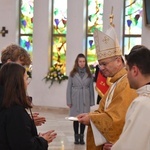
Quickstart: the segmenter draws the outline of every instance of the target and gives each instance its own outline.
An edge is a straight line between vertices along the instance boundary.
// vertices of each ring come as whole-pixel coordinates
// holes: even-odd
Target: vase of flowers
[[[54,82],[58,82],[59,84],[64,80],[68,79],[68,76],[65,75],[65,69],[64,64],[58,62],[56,63],[52,66],[50,67],[46,76],[44,77],[45,81],[46,82],[50,82],[50,88],[52,86]]]

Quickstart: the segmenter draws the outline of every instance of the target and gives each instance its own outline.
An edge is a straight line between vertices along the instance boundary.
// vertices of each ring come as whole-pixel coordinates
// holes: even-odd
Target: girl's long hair
[[[25,71],[26,71],[24,67],[16,63],[12,63],[12,62],[3,65],[0,71],[0,84],[4,89],[4,95],[2,103],[2,107],[4,108],[8,108],[14,105],[19,105],[24,107],[25,108],[30,108],[32,107],[31,104],[28,99],[26,95],[26,91],[25,87],[24,78]]]
[[[84,54],[80,53],[81,54],[78,54],[75,60],[74,66],[71,72],[70,71],[70,76],[73,77],[78,71],[78,66],[79,68],[78,63],[79,58],[84,58],[85,60],[85,65],[86,71],[88,75],[88,77],[92,77],[92,75],[88,66],[87,61],[87,60]]]

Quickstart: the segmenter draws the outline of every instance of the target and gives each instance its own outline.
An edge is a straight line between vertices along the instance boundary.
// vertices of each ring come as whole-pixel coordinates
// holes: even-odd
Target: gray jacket
[[[93,79],[88,77],[88,75],[86,72],[83,78],[82,80],[78,73],[76,73],[73,78],[70,76],[68,80],[67,91],[67,105],[71,105],[70,112],[69,116],[76,116],[81,113],[86,113],[90,112],[90,106],[93,106],[95,104],[94,93],[93,83]]]

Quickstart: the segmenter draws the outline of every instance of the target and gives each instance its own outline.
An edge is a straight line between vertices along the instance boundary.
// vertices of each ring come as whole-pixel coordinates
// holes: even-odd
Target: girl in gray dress
[[[90,106],[92,106],[95,104],[94,95],[93,80],[92,75],[88,66],[86,58],[83,54],[78,54],[78,56],[76,57],[74,66],[71,72],[68,80],[67,91],[67,104],[70,109],[70,114],[68,115],[75,117],[80,114],[90,112]],[[77,121],[73,121],[73,125],[75,140],[74,144],[85,144],[84,139],[84,137],[85,125],[81,124]],[[79,132],[79,125],[80,127],[80,135]]]

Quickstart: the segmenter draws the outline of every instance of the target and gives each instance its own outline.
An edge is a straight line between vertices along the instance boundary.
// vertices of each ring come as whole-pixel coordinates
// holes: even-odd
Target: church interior
[[[129,53],[132,46],[140,44],[150,48],[150,6],[146,5],[147,0],[94,0],[36,0],[0,0],[0,50],[12,43],[18,44],[27,48],[29,45],[24,45],[20,42],[26,36],[31,38],[29,43],[31,48],[26,50],[32,55],[32,76],[31,81],[28,87],[28,95],[32,96],[34,105],[33,112],[39,112],[42,116],[46,117],[46,122],[44,125],[37,127],[39,133],[53,128],[58,134],[56,138],[53,142],[49,144],[49,150],[85,150],[87,145],[75,145],[73,136],[72,122],[64,119],[68,116],[69,109],[66,103],[66,89],[68,80],[66,79],[60,82],[53,82],[51,86],[51,81],[45,82],[45,78],[51,66],[58,61],[65,65],[65,75],[68,76],[73,67],[75,58],[79,53],[83,53],[90,59],[90,54],[92,53],[94,56],[91,62],[93,64],[97,63],[96,54],[94,50],[91,53],[88,42],[90,42],[93,37],[92,29],[99,28],[105,33],[111,23],[114,25],[123,55]],[[28,14],[32,20],[32,30],[28,33],[21,33],[23,29],[22,25],[24,22],[24,29],[27,20],[22,20],[22,14],[25,18],[26,7],[34,8],[33,14]],[[59,34],[59,30],[58,21],[55,17],[56,12],[56,8],[55,4],[57,4],[57,10],[62,9],[62,10],[66,9],[66,12],[61,12],[58,16],[61,14],[63,17],[63,26],[66,31]],[[62,55],[57,50],[59,44],[54,42],[61,42],[65,39],[65,44],[62,46],[64,51]],[[96,15],[98,19],[99,26],[96,21],[91,25],[88,26],[88,21],[94,19]],[[95,90],[95,105],[91,109],[93,112],[98,106],[96,103],[97,94]],[[91,29],[90,34],[86,31]],[[99,14],[96,14],[96,10],[98,10]],[[59,58],[59,53],[63,57]],[[134,20],[130,20],[133,16]],[[57,51],[57,55],[53,54]],[[92,28],[95,24],[96,27]]]

